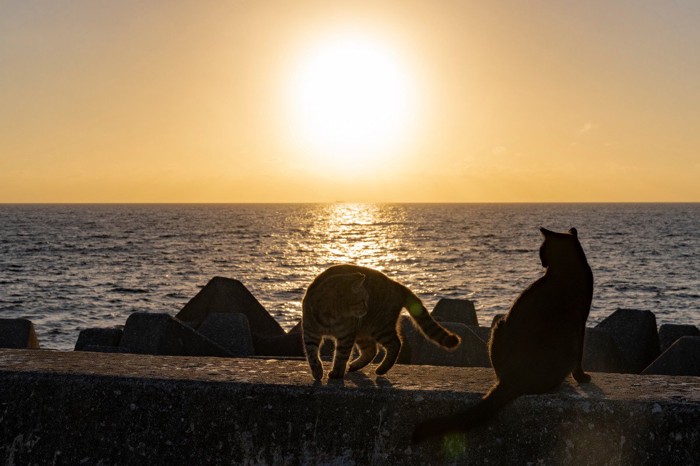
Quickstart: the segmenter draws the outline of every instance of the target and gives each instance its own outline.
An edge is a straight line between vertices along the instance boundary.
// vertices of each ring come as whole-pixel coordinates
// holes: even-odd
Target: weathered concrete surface
[[[387,377],[374,377],[372,364],[364,373],[351,374],[343,383],[313,383],[304,360],[201,358],[31,350],[0,350],[0,462],[9,465],[38,464],[147,464],[158,465],[203,464],[468,464],[695,464],[700,456],[700,378],[593,373],[593,383],[581,387],[570,381],[554,394],[521,397],[485,426],[469,433],[415,447],[408,444],[413,426],[421,419],[443,413],[450,413],[474,403],[493,381],[492,369],[419,366],[395,366]]]

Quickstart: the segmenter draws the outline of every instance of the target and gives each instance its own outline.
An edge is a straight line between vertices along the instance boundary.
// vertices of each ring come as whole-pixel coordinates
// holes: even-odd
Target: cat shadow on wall
[[[592,381],[584,384],[574,384],[568,381],[562,385],[560,390],[562,394],[567,394],[582,398],[598,398],[604,396],[605,392],[596,384]]]

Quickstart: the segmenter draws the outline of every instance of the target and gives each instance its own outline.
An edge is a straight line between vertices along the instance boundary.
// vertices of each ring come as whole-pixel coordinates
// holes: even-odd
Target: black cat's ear
[[[553,232],[543,227],[540,227],[540,232],[541,232],[543,236],[547,237],[549,235],[553,233]]]
[[[352,291],[355,293],[360,292],[363,286],[365,279],[365,275],[360,273],[356,273],[354,279],[352,283]]]
[[[575,237],[577,237],[577,232],[576,228],[572,227],[569,231],[569,233]]]

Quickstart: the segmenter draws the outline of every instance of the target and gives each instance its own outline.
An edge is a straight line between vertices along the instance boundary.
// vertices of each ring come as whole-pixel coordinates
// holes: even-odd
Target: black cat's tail
[[[484,423],[493,417],[497,412],[519,396],[518,392],[504,387],[500,383],[495,386],[476,404],[466,410],[450,416],[429,419],[419,424],[414,430],[412,438],[412,443],[416,444],[432,437],[442,436],[449,433],[460,432],[465,432]]]

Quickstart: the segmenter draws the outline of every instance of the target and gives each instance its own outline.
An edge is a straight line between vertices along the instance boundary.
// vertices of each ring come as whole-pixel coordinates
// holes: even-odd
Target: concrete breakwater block
[[[619,309],[598,324],[596,328],[607,331],[617,345],[626,362],[623,372],[628,373],[639,373],[660,355],[659,339],[655,316],[651,311],[624,309]]]
[[[470,326],[477,326],[479,325],[474,304],[471,300],[461,299],[441,298],[431,313],[431,316],[436,320],[442,322],[448,322],[461,323]]]
[[[291,328],[287,333],[301,333],[302,331],[302,322],[301,320]]]
[[[621,373],[626,372],[627,364],[615,341],[608,331],[598,328],[586,328],[584,340],[584,348],[582,365],[585,371],[600,372],[608,372]]]
[[[285,351],[289,352],[289,354],[282,354],[282,356],[305,356],[303,348],[303,341],[302,322],[301,320],[291,328],[287,333],[286,338],[276,337],[270,339],[256,338],[256,344],[263,347],[262,351],[268,352],[273,350],[273,348],[278,347]],[[335,344],[329,339],[325,339],[321,345],[320,352],[322,358],[332,358],[335,350]],[[298,334],[298,337],[293,337],[294,334]]]
[[[33,324],[30,320],[21,318],[15,319],[0,319],[0,348],[14,348],[39,349],[40,347],[34,328]]]
[[[90,348],[99,347],[118,347],[123,333],[123,326],[114,326],[116,327],[104,328],[90,328],[81,330],[74,348],[75,351],[90,351]]]
[[[474,326],[469,325],[468,328],[474,333],[483,341],[487,344],[489,343],[492,327]]]
[[[135,312],[130,315],[126,322],[120,342],[119,347],[132,353],[156,355],[207,356],[214,356],[227,357],[232,355],[229,351],[184,324],[166,313],[155,313]]]
[[[284,330],[241,282],[233,279],[221,277],[214,277],[191,299],[175,317],[182,321],[193,322],[196,328],[203,323],[208,315],[214,313],[241,313],[246,316],[252,333],[262,336],[269,337],[284,335]]]
[[[663,353],[680,338],[686,336],[700,336],[700,330],[697,326],[693,325],[667,324],[662,324],[659,328],[659,333],[660,351]]]
[[[255,354],[252,337],[247,317],[243,314],[239,313],[210,313],[196,331],[229,351],[233,356],[250,356]]]
[[[107,353],[131,353],[128,349],[117,346],[90,345],[86,345],[81,349],[76,351],[94,352]]]
[[[449,351],[432,343],[410,322],[408,317],[402,316],[400,320],[400,331],[404,344],[407,348],[402,348],[402,353],[399,357],[399,362],[404,363],[422,365],[469,367],[490,367],[490,362],[486,343],[466,325],[460,323],[442,322],[441,325],[461,337],[462,341],[461,345],[453,351]]]
[[[641,373],[648,376],[652,374],[659,375],[686,376],[700,376],[700,336],[685,336],[676,341]]]
[[[278,356],[301,357],[305,356],[303,345],[302,333],[300,332],[292,332],[278,336],[268,337],[255,334],[252,334],[252,340],[256,355],[261,356]],[[324,347],[328,346],[327,342]]]

